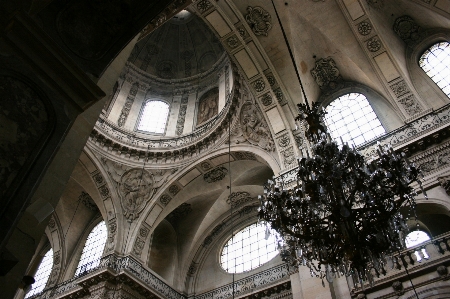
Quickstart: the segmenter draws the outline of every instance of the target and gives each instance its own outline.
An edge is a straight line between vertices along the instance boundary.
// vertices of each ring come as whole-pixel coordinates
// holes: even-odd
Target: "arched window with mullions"
[[[26,294],[25,298],[28,298],[41,292],[42,292],[46,285],[52,270],[53,264],[53,250],[51,249],[47,251],[47,252],[40,263],[38,268],[34,276],[35,281],[32,285],[32,287],[30,291]]]
[[[360,93],[348,93],[332,101],[325,109],[327,113],[325,116],[325,122],[328,128],[329,133],[334,140],[339,143],[341,139],[351,145],[353,144],[357,146],[362,144],[385,133],[385,130],[370,104],[366,97]]]
[[[146,102],[145,102],[140,118],[137,128],[137,130],[142,131],[153,133],[162,134],[165,132],[169,111],[169,104],[163,101],[157,100],[151,100]]]
[[[103,253],[107,238],[107,230],[105,222],[102,221],[94,227],[88,236],[83,249],[80,260],[76,269],[75,276],[77,276],[94,268],[98,266]]]
[[[450,42],[440,42],[433,45],[425,51],[422,55],[419,60],[419,65],[425,72],[438,86],[449,98],[450,96]]]

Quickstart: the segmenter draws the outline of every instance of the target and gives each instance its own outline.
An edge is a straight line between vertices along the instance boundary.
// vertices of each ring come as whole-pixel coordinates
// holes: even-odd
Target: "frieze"
[[[257,159],[255,155],[253,153],[249,152],[235,152],[234,155],[235,156],[237,160],[252,160],[256,161]]]
[[[260,35],[267,36],[269,31],[272,27],[271,18],[270,14],[261,7],[257,6],[253,7],[249,6],[247,8],[247,14],[245,15],[245,19],[251,29],[255,35],[260,36]]]
[[[221,167],[217,167],[210,171],[204,174],[203,177],[204,181],[208,183],[212,183],[220,181],[225,178],[225,177],[228,173],[228,169],[224,167],[220,166]]]

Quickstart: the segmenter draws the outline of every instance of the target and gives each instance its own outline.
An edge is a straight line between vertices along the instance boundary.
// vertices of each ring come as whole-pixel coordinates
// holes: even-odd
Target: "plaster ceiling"
[[[209,70],[220,58],[223,54],[224,50],[220,42],[208,26],[196,15],[186,10],[184,10],[136,44],[128,60],[136,66],[148,73],[163,79],[181,79],[191,77]]]

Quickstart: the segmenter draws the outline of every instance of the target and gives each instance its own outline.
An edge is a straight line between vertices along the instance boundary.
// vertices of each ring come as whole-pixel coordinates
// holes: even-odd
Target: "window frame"
[[[39,292],[29,296],[28,295],[33,289],[32,287],[34,283],[32,284],[30,289],[24,294],[24,298],[28,298],[37,294],[41,293],[46,288],[48,284],[50,279],[50,275],[52,274],[54,266],[55,266],[54,261],[54,255],[55,253],[52,246],[48,243],[47,245],[42,248],[39,252],[38,258],[34,260],[33,265],[34,265],[33,269],[30,274],[26,275],[30,275],[34,278],[40,267],[43,261],[46,254],[51,250],[52,250],[52,264],[51,269],[48,275],[47,280],[44,285],[43,289]]]
[[[432,86],[436,89],[442,94],[449,100],[450,100],[450,93],[448,96],[440,87],[426,72],[420,65],[420,61],[422,58],[422,56],[434,46],[437,44],[442,43],[448,43],[450,48],[450,38],[446,39],[440,38],[434,38],[433,37],[432,42],[423,42],[421,46],[417,50],[417,55],[416,62],[418,67],[428,80],[432,82]],[[450,70],[450,65],[448,67]]]
[[[222,237],[222,242],[218,243],[217,264],[219,268],[224,273],[228,275],[238,275],[247,274],[253,271],[257,271],[261,269],[261,267],[265,267],[271,263],[281,256],[278,251],[277,254],[267,261],[254,268],[247,270],[242,271],[244,272],[228,272],[223,266],[221,261],[222,253],[225,247],[232,237],[231,234],[232,230],[227,230]],[[253,218],[241,223],[233,228],[233,234],[235,235],[248,227],[253,225],[258,224],[258,221]]]
[[[378,119],[385,130],[386,134],[404,125],[404,118],[400,111],[393,106],[392,103],[387,100],[380,94],[369,87],[355,82],[345,82],[343,87],[329,94],[322,95],[319,99],[320,107],[326,109],[333,101],[342,96],[351,93],[359,93],[365,96]],[[374,139],[384,136],[380,135]],[[363,142],[358,147],[364,144]]]
[[[76,254],[73,255],[72,261],[71,263],[72,267],[72,271],[71,271],[69,276],[66,275],[65,280],[70,279],[80,274],[76,275],[77,270],[88,238],[90,234],[93,230],[99,224],[103,221],[105,223],[106,229],[106,239],[105,243],[100,259],[102,258],[105,252],[105,249],[107,245],[109,233],[108,222],[106,221],[101,217],[95,220],[88,225],[85,229],[82,235],[80,236],[76,251],[75,250]]]
[[[147,98],[147,99],[143,101],[140,110],[138,117],[136,121],[134,131],[140,133],[148,135],[161,136],[165,136],[167,132],[167,130],[169,123],[172,106],[170,102],[164,99],[160,98]],[[166,121],[163,133],[159,133],[142,130],[138,129],[140,123],[142,119],[145,108],[147,104],[148,103],[153,101],[158,102],[162,102],[168,105],[168,112],[166,117]]]

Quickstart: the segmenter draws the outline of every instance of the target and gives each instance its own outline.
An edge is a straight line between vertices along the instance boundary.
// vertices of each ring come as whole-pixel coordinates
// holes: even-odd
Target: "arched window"
[[[166,125],[169,112],[169,105],[163,101],[155,100],[146,102],[141,115],[137,129],[143,131],[154,133],[163,134],[165,130]]]
[[[450,96],[450,42],[441,42],[435,44],[425,51],[420,58],[419,65],[425,72],[439,87],[449,98]]]
[[[100,223],[95,226],[88,236],[88,237],[84,246],[81,257],[76,270],[75,276],[85,272],[98,266],[104,249],[107,238],[107,230],[105,222],[101,221]]]
[[[416,230],[416,231],[411,232],[406,236],[405,241],[406,247],[409,248],[413,247],[422,243],[426,241],[430,240],[430,238],[426,232],[420,230]],[[417,258],[417,261],[421,261],[421,257],[418,251],[414,251]],[[421,249],[422,253],[425,258],[429,257],[425,249]]]
[[[240,273],[254,269],[269,261],[278,254],[277,243],[275,237],[275,231],[270,232],[266,231],[266,225],[256,223],[255,224],[248,226],[234,235],[234,237],[230,238],[222,250],[220,261],[223,269],[230,273]]]
[[[34,276],[35,281],[32,285],[32,289],[26,294],[25,298],[28,298],[43,291],[43,290],[46,285],[52,270],[53,264],[53,250],[51,249],[47,251],[47,252],[44,256]]]
[[[348,93],[332,101],[326,108],[325,122],[333,139],[338,142],[340,142],[341,137],[343,141],[357,146],[361,144],[385,133],[385,130],[382,125],[367,99],[363,94],[357,93]]]

